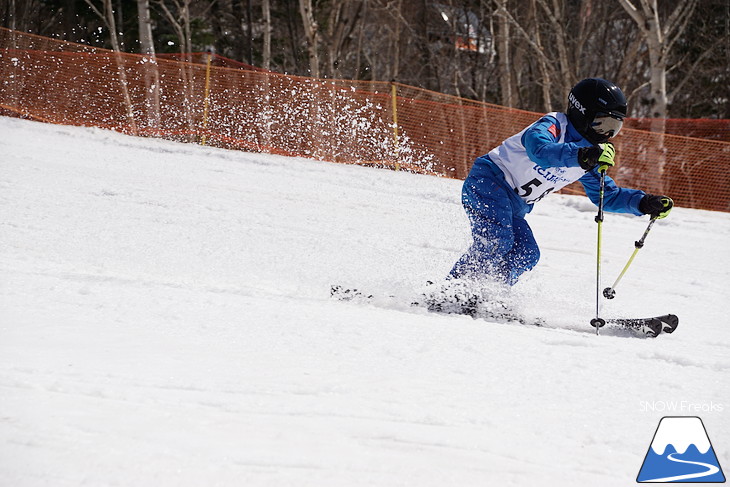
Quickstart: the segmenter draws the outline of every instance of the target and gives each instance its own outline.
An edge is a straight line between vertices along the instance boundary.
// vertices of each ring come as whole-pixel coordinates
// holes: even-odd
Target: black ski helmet
[[[615,136],[621,128],[621,124],[627,113],[627,101],[621,89],[612,82],[598,78],[589,78],[581,81],[572,88],[569,94],[567,116],[578,132],[591,142],[595,144],[606,142],[609,138]],[[598,117],[606,117],[615,121],[608,129],[597,128],[596,125],[602,125],[595,120]]]

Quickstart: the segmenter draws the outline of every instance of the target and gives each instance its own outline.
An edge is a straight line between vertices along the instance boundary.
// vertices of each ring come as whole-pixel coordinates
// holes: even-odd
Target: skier
[[[605,79],[591,78],[578,82],[569,93],[567,113],[550,112],[482,157],[477,158],[463,186],[462,201],[471,225],[473,243],[450,271],[449,280],[496,281],[508,286],[514,285],[522,274],[536,266],[540,256],[539,248],[525,217],[542,198],[576,181],[580,182],[593,203],[599,203],[600,172],[615,165],[615,148],[608,140],[619,133],[627,112],[627,101],[619,87]],[[652,195],[639,190],[618,187],[607,174],[605,180],[604,211],[637,215],[649,214],[658,218],[667,217],[673,205],[672,198]],[[430,307],[440,309],[440,305]]]

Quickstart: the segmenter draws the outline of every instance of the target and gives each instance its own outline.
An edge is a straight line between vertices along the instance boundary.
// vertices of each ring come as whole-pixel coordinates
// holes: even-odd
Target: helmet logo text
[[[570,103],[584,115],[586,114],[586,109],[580,102],[573,94],[574,93],[569,93],[569,99]]]

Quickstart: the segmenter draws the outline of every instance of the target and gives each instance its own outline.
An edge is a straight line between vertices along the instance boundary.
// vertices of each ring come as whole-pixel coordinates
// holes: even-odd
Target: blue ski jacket
[[[581,183],[587,195],[594,204],[599,204],[600,174],[595,168],[587,172],[580,168],[578,161],[578,148],[593,145],[578,133],[564,113],[552,112],[505,141],[487,154],[476,159],[467,180],[472,185],[485,178],[495,180],[512,194],[514,216],[523,217],[532,210],[534,204],[548,194],[576,181]],[[636,189],[620,188],[610,176],[606,175],[604,193],[604,211],[642,215],[638,208],[644,192]],[[470,199],[477,197],[478,191],[464,192],[463,199],[465,206],[478,206],[479,202]]]

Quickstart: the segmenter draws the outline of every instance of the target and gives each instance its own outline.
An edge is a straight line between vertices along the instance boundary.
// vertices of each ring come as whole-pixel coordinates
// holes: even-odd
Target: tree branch
[[[619,3],[634,21],[644,36],[648,36],[648,30],[646,26],[646,20],[644,16],[640,13],[630,0],[618,0]]]

